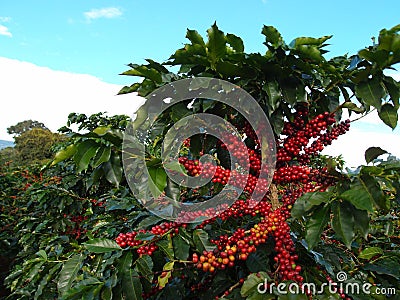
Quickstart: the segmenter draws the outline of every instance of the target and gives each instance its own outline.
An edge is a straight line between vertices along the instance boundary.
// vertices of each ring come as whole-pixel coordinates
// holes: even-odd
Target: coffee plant
[[[221,79],[247,91],[258,103],[270,122],[276,147],[276,162],[270,182],[261,177],[265,152],[257,135],[259,128],[253,128],[246,118],[227,104],[206,98],[189,99],[172,106],[163,112],[147,132],[138,132],[146,147],[146,166],[156,189],[179,203],[202,203],[216,195],[229,183],[234,187],[244,187],[242,192],[236,194],[232,205],[192,212],[174,221],[165,220],[147,210],[131,191],[128,183],[130,174],[123,171],[124,132],[128,128],[137,128],[147,120],[153,107],[149,100],[139,108],[133,121],[127,116],[108,117],[101,113],[90,116],[73,113],[69,115],[67,125],[59,130],[70,137],[59,145],[54,160],[42,168],[17,169],[6,165],[0,168],[0,207],[2,219],[0,236],[2,295],[5,299],[313,299],[396,299],[400,293],[400,161],[373,144],[365,153],[366,164],[354,170],[345,169],[342,159],[323,155],[321,151],[351,129],[351,121],[342,117],[356,114],[358,119],[374,111],[387,126],[396,128],[398,117],[400,84],[385,72],[400,62],[400,26],[380,31],[377,42],[353,55],[326,58],[328,36],[318,38],[300,37],[287,44],[273,26],[264,26],[261,33],[265,36],[266,53],[245,53],[242,39],[232,34],[225,34],[214,24],[207,32],[207,41],[196,30],[188,30],[186,36],[189,42],[162,63],[147,59],[145,65],[129,64],[130,69],[121,74],[142,78],[124,89],[119,94],[135,92],[146,98],[158,89],[179,80],[197,77]],[[162,161],[162,148],[168,130],[183,118],[201,113],[216,115],[230,122],[239,134],[223,133],[224,141],[204,133],[194,134],[181,143],[176,170],[193,178],[210,180],[200,187],[183,187],[168,177]],[[362,286],[368,282],[370,293],[361,293],[338,285],[328,289],[328,283],[339,282]],[[192,87],[193,91],[212,88],[209,80]],[[213,155],[217,165],[200,159],[205,154]],[[234,168],[233,160],[249,169],[247,173]],[[293,294],[290,283],[302,288],[305,293]],[[262,193],[262,201],[253,201],[254,193]],[[309,284],[325,287],[316,293]]]

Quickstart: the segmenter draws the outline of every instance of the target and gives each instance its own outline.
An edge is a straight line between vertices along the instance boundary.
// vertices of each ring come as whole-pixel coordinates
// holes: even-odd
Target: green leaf
[[[320,62],[323,61],[323,57],[320,50],[319,50],[317,46],[305,45],[300,45],[295,48],[296,51],[294,52],[298,53],[301,59],[305,59],[304,58],[316,61],[316,62]]]
[[[91,159],[95,156],[97,151],[100,147],[98,143],[91,139],[88,139],[78,144],[76,152],[73,157],[75,162],[77,166],[77,172],[81,172],[82,170],[86,170],[89,165]]]
[[[122,248],[113,240],[108,239],[104,238],[94,238],[96,239],[92,239],[85,243],[83,243],[87,250],[94,253],[103,253],[110,252],[116,250],[122,250]]]
[[[297,199],[292,208],[291,213],[294,218],[300,218],[306,215],[307,212],[315,206],[319,205],[323,203],[328,203],[332,194],[329,192],[310,192],[303,195]]]
[[[43,291],[43,290],[49,281],[53,278],[53,274],[60,268],[62,264],[61,263],[57,263],[56,265],[51,268],[47,274],[43,276],[38,286],[37,287],[34,297],[34,300],[38,300],[41,295],[42,295]]]
[[[264,250],[266,249],[261,249],[261,252],[257,247],[257,251],[255,253],[251,253],[248,257],[246,261],[246,265],[250,272],[255,273],[262,271],[268,271],[268,266],[269,260],[267,251]]]
[[[46,261],[48,257],[47,256],[46,252],[43,250],[39,250],[36,254],[42,258]]]
[[[307,100],[307,96],[306,91],[304,86],[301,82],[289,77],[289,78],[284,81],[280,82],[280,86],[282,90],[282,94],[285,101],[290,104],[293,105],[297,103],[298,102],[306,102]]]
[[[350,185],[350,189],[341,194],[340,197],[345,200],[350,202],[357,208],[362,210],[366,210],[372,213],[374,210],[373,206],[375,205],[380,208],[386,209],[385,197],[378,183],[375,178],[367,174],[363,174],[354,180]]]
[[[180,191],[180,186],[168,177],[167,180],[167,185],[165,189],[165,192],[166,196],[174,200],[175,201],[179,201],[180,197],[181,189]],[[179,168],[181,167],[179,166],[178,166]]]
[[[374,257],[375,256],[383,254],[384,252],[381,248],[377,247],[369,247],[365,249],[358,255],[359,258],[368,260]]]
[[[162,275],[161,274],[158,278],[158,286],[162,288],[164,288],[167,284],[171,275],[171,270],[173,270],[174,265],[174,261],[172,261],[166,263],[163,268],[163,271],[166,272],[166,276],[162,277]]]
[[[279,106],[281,98],[281,95],[278,84],[276,81],[270,81],[265,84],[264,83],[263,90],[267,92],[268,98],[268,104],[270,111],[270,113],[274,112]]]
[[[148,170],[149,173],[151,178],[149,178],[149,187],[152,193],[153,197],[158,197],[164,190],[167,185],[167,175],[163,167],[149,167]]]
[[[205,250],[207,251],[211,251],[216,247],[209,241],[209,237],[207,232],[202,229],[197,229],[193,231],[193,240],[195,244],[198,251],[201,252]]]
[[[188,39],[193,43],[191,44],[196,44],[200,45],[205,46],[205,43],[201,35],[195,30],[193,30],[187,29],[186,38]]]
[[[333,212],[332,227],[336,233],[342,240],[349,250],[351,247],[351,243],[353,240],[355,235],[354,231],[355,221],[353,213],[353,208],[351,204],[347,202],[334,203],[337,205],[333,205],[332,214]]]
[[[392,105],[388,103],[387,103],[383,105],[378,113],[379,116],[382,121],[391,128],[393,129],[397,126],[398,116],[397,109]]]
[[[342,108],[346,108],[351,111],[354,111],[356,113],[362,113],[366,110],[364,108],[360,107],[358,107],[355,103],[351,102],[344,102],[341,106]]]
[[[122,173],[123,171],[119,155],[113,152],[112,153],[109,161],[105,162],[103,165],[103,167],[106,179],[112,184],[116,185],[118,187],[122,179]]]
[[[399,261],[393,257],[382,257],[373,263],[365,264],[363,268],[365,270],[373,271],[379,274],[389,275],[393,277],[394,277],[397,281],[400,276],[400,274]]]
[[[399,84],[393,77],[389,76],[384,76],[383,81],[383,83],[390,96],[390,98],[395,108],[399,108],[400,89],[400,85]]]
[[[175,235],[172,239],[175,257],[176,259],[181,260],[186,260],[188,259],[190,246],[189,241],[186,240],[182,235],[178,234],[179,235]]]
[[[227,43],[231,46],[234,51],[235,49],[235,52],[244,52],[244,47],[243,40],[239,37],[233,34],[228,34],[230,33],[226,34],[226,39]]]
[[[290,43],[290,47],[296,48],[301,45],[311,45],[319,47],[322,47],[326,41],[332,37],[332,35],[328,36],[324,36],[320,38],[304,37],[299,37],[295,39]]]
[[[317,244],[320,239],[322,232],[328,223],[330,214],[330,207],[331,206],[328,205],[317,208],[317,210],[312,215],[310,219],[308,221],[306,225],[306,236],[305,238],[308,245],[308,250],[310,250]]]
[[[240,293],[242,297],[246,297],[246,299],[268,299],[268,293],[266,294],[262,294],[259,292],[259,288],[261,291],[263,287],[264,289],[264,284],[266,281],[268,282],[269,277],[266,272],[260,272],[258,273],[253,273],[248,276],[244,282],[241,288]],[[272,294],[273,298],[276,296]],[[266,286],[266,290],[268,290]]]
[[[56,153],[51,165],[52,166],[71,157],[76,153],[77,149],[76,145],[74,144],[72,144],[61,150]]]
[[[81,254],[75,254],[66,262],[64,264],[59,274],[57,285],[57,288],[60,295],[62,295],[71,288],[73,281],[76,279],[78,271],[80,270],[82,262],[83,262],[83,255]]]
[[[111,152],[111,148],[109,147],[102,146],[97,152],[92,162],[92,167],[95,168],[99,166],[101,164],[108,161],[110,158]]]
[[[370,221],[369,217],[368,212],[364,210],[354,209],[353,211],[354,219],[356,220],[355,225],[355,229],[358,230],[364,239],[367,240],[369,229],[369,225]]]
[[[135,262],[138,273],[140,273],[149,283],[153,283],[152,282],[154,275],[153,270],[152,272],[153,266],[153,262],[150,256],[148,255],[142,255]]]
[[[118,274],[121,279],[122,283],[122,288],[125,295],[125,299],[129,300],[133,300],[142,299],[142,286],[140,280],[139,275],[132,267],[133,256],[132,252],[126,252],[120,261],[118,268]]]
[[[168,259],[173,260],[174,258],[174,251],[171,238],[168,234],[168,239],[163,239],[156,242],[156,244],[166,256]]]
[[[218,29],[218,28],[215,22],[211,28],[207,30],[208,39],[207,46],[207,56],[208,56],[211,63],[212,68],[215,68],[217,61],[224,57],[226,52],[226,41],[224,33]]]
[[[374,78],[371,79],[366,80],[368,81],[363,81],[357,84],[356,83],[355,89],[356,95],[359,99],[360,97],[364,103],[370,106],[372,106],[378,109],[378,112],[381,108],[382,97],[386,94],[381,83],[378,79]]]
[[[266,38],[265,44],[268,45],[270,44],[271,45],[275,48],[277,48],[283,44],[283,40],[281,35],[275,27],[271,26],[265,26],[265,24],[262,30],[262,33]]]
[[[369,147],[365,152],[365,159],[367,163],[368,163],[375,159],[381,155],[387,153],[387,151],[382,149],[383,148],[377,147]]]
[[[124,72],[120,75],[138,76],[146,78],[151,80],[159,84],[162,83],[162,77],[160,73],[155,69],[146,67],[147,66],[141,65]]]

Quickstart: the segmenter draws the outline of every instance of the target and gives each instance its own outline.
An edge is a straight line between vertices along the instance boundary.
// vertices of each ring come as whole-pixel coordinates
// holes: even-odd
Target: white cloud
[[[12,37],[12,33],[9,31],[8,27],[5,26],[0,24],[0,35],[2,35]]]
[[[358,128],[350,128],[349,132],[341,136],[330,145],[324,149],[323,154],[326,154],[334,156],[342,155],[347,167],[354,168],[360,165],[365,165],[364,153],[369,147],[376,146],[380,147],[400,159],[400,135],[392,133],[390,129],[385,132],[375,132]]]
[[[83,13],[88,20],[91,20],[101,18],[114,18],[122,15],[122,11],[120,9],[113,7],[107,7],[109,8],[93,9],[89,11]]]
[[[143,102],[144,99],[133,94],[121,95],[116,95],[122,86],[106,83],[93,76],[84,74],[77,74],[53,70],[26,62],[0,57],[0,97],[1,101],[0,114],[0,139],[13,140],[7,133],[6,128],[23,120],[32,119],[42,122],[53,131],[55,131],[66,124],[68,114],[72,112],[89,114],[107,111],[108,115],[119,114],[132,115]],[[364,157],[365,150],[372,146],[379,146],[400,158],[400,127],[393,131],[379,121],[380,126],[376,124],[377,115],[371,115],[371,119],[366,122],[362,123],[363,119],[352,124],[349,132],[342,136],[325,149],[323,153],[336,156],[343,155],[348,167],[355,167],[361,164],[365,164]]]
[[[26,62],[0,57],[0,97],[1,101],[0,116],[0,139],[13,140],[7,133],[6,128],[24,120],[31,119],[43,122],[50,130],[55,131],[66,124],[68,114],[72,112],[91,114],[106,111],[108,115],[121,114],[132,115],[143,102],[143,98],[134,94],[116,95],[122,86],[106,83],[93,76],[84,74],[77,74],[53,70]]]

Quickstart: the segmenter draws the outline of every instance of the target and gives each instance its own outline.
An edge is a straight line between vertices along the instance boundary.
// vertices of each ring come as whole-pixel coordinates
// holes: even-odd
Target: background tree
[[[50,130],[36,127],[23,132],[14,138],[15,140],[15,148],[17,152],[17,156],[21,164],[43,163],[47,160],[52,158],[54,153],[53,154],[52,148],[55,144],[63,140],[63,136],[57,133],[52,133]]]
[[[48,129],[43,123],[33,120],[25,120],[20,122],[15,125],[11,126],[8,128],[7,129],[8,134],[18,136],[25,132],[30,130],[34,128],[38,128],[46,130],[48,130]]]

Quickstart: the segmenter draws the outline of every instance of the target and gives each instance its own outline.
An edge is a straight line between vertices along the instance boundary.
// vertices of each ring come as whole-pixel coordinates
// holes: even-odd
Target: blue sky
[[[395,0],[375,2],[371,1],[338,1],[332,2],[312,1],[244,0],[166,1],[84,1],[48,0],[30,1],[13,0],[0,2],[0,24],[8,28],[11,37],[6,35],[0,36],[0,56],[31,62],[40,66],[46,66],[57,70],[94,75],[109,83],[124,84],[131,82],[131,78],[117,75],[125,70],[125,64],[132,62],[142,62],[146,57],[161,61],[167,59],[171,53],[185,42],[185,28],[195,29],[204,35],[207,28],[215,21],[223,31],[233,33],[240,36],[244,39],[247,51],[264,52],[263,37],[260,33],[263,24],[276,26],[288,43],[297,36],[312,36],[333,35],[329,49],[332,55],[340,55],[347,52],[353,53],[371,43],[371,36],[376,36],[381,28],[388,28],[400,23],[400,2]]]
[[[127,69],[126,63],[142,63],[146,57],[159,61],[164,61],[185,43],[186,28],[195,29],[205,37],[206,31],[215,21],[224,32],[233,33],[243,38],[247,52],[264,52],[263,37],[260,32],[263,25],[274,25],[281,33],[287,43],[299,36],[313,36],[333,35],[330,44],[328,57],[341,55],[346,53],[353,54],[372,43],[371,37],[378,35],[380,29],[392,27],[400,23],[400,0],[369,1],[342,1],[247,0],[158,1],[154,0],[107,1],[27,0],[2,0],[0,4],[0,97],[1,101],[0,118],[0,139],[13,139],[6,132],[6,128],[24,119],[36,119],[46,124],[50,129],[55,130],[65,124],[69,112],[95,113],[99,111],[132,114],[141,102],[132,95],[114,96],[123,85],[132,83],[136,78],[117,75]],[[385,145],[393,153],[400,147],[400,134],[398,129],[393,132],[383,125],[378,125],[376,118],[372,116],[355,126],[358,133],[357,144],[362,152],[366,149],[365,139],[375,145]],[[350,145],[344,145],[351,150],[339,147],[334,154],[345,153],[349,158],[354,149],[355,137],[348,135]],[[400,73],[396,71],[394,77],[400,81]]]

